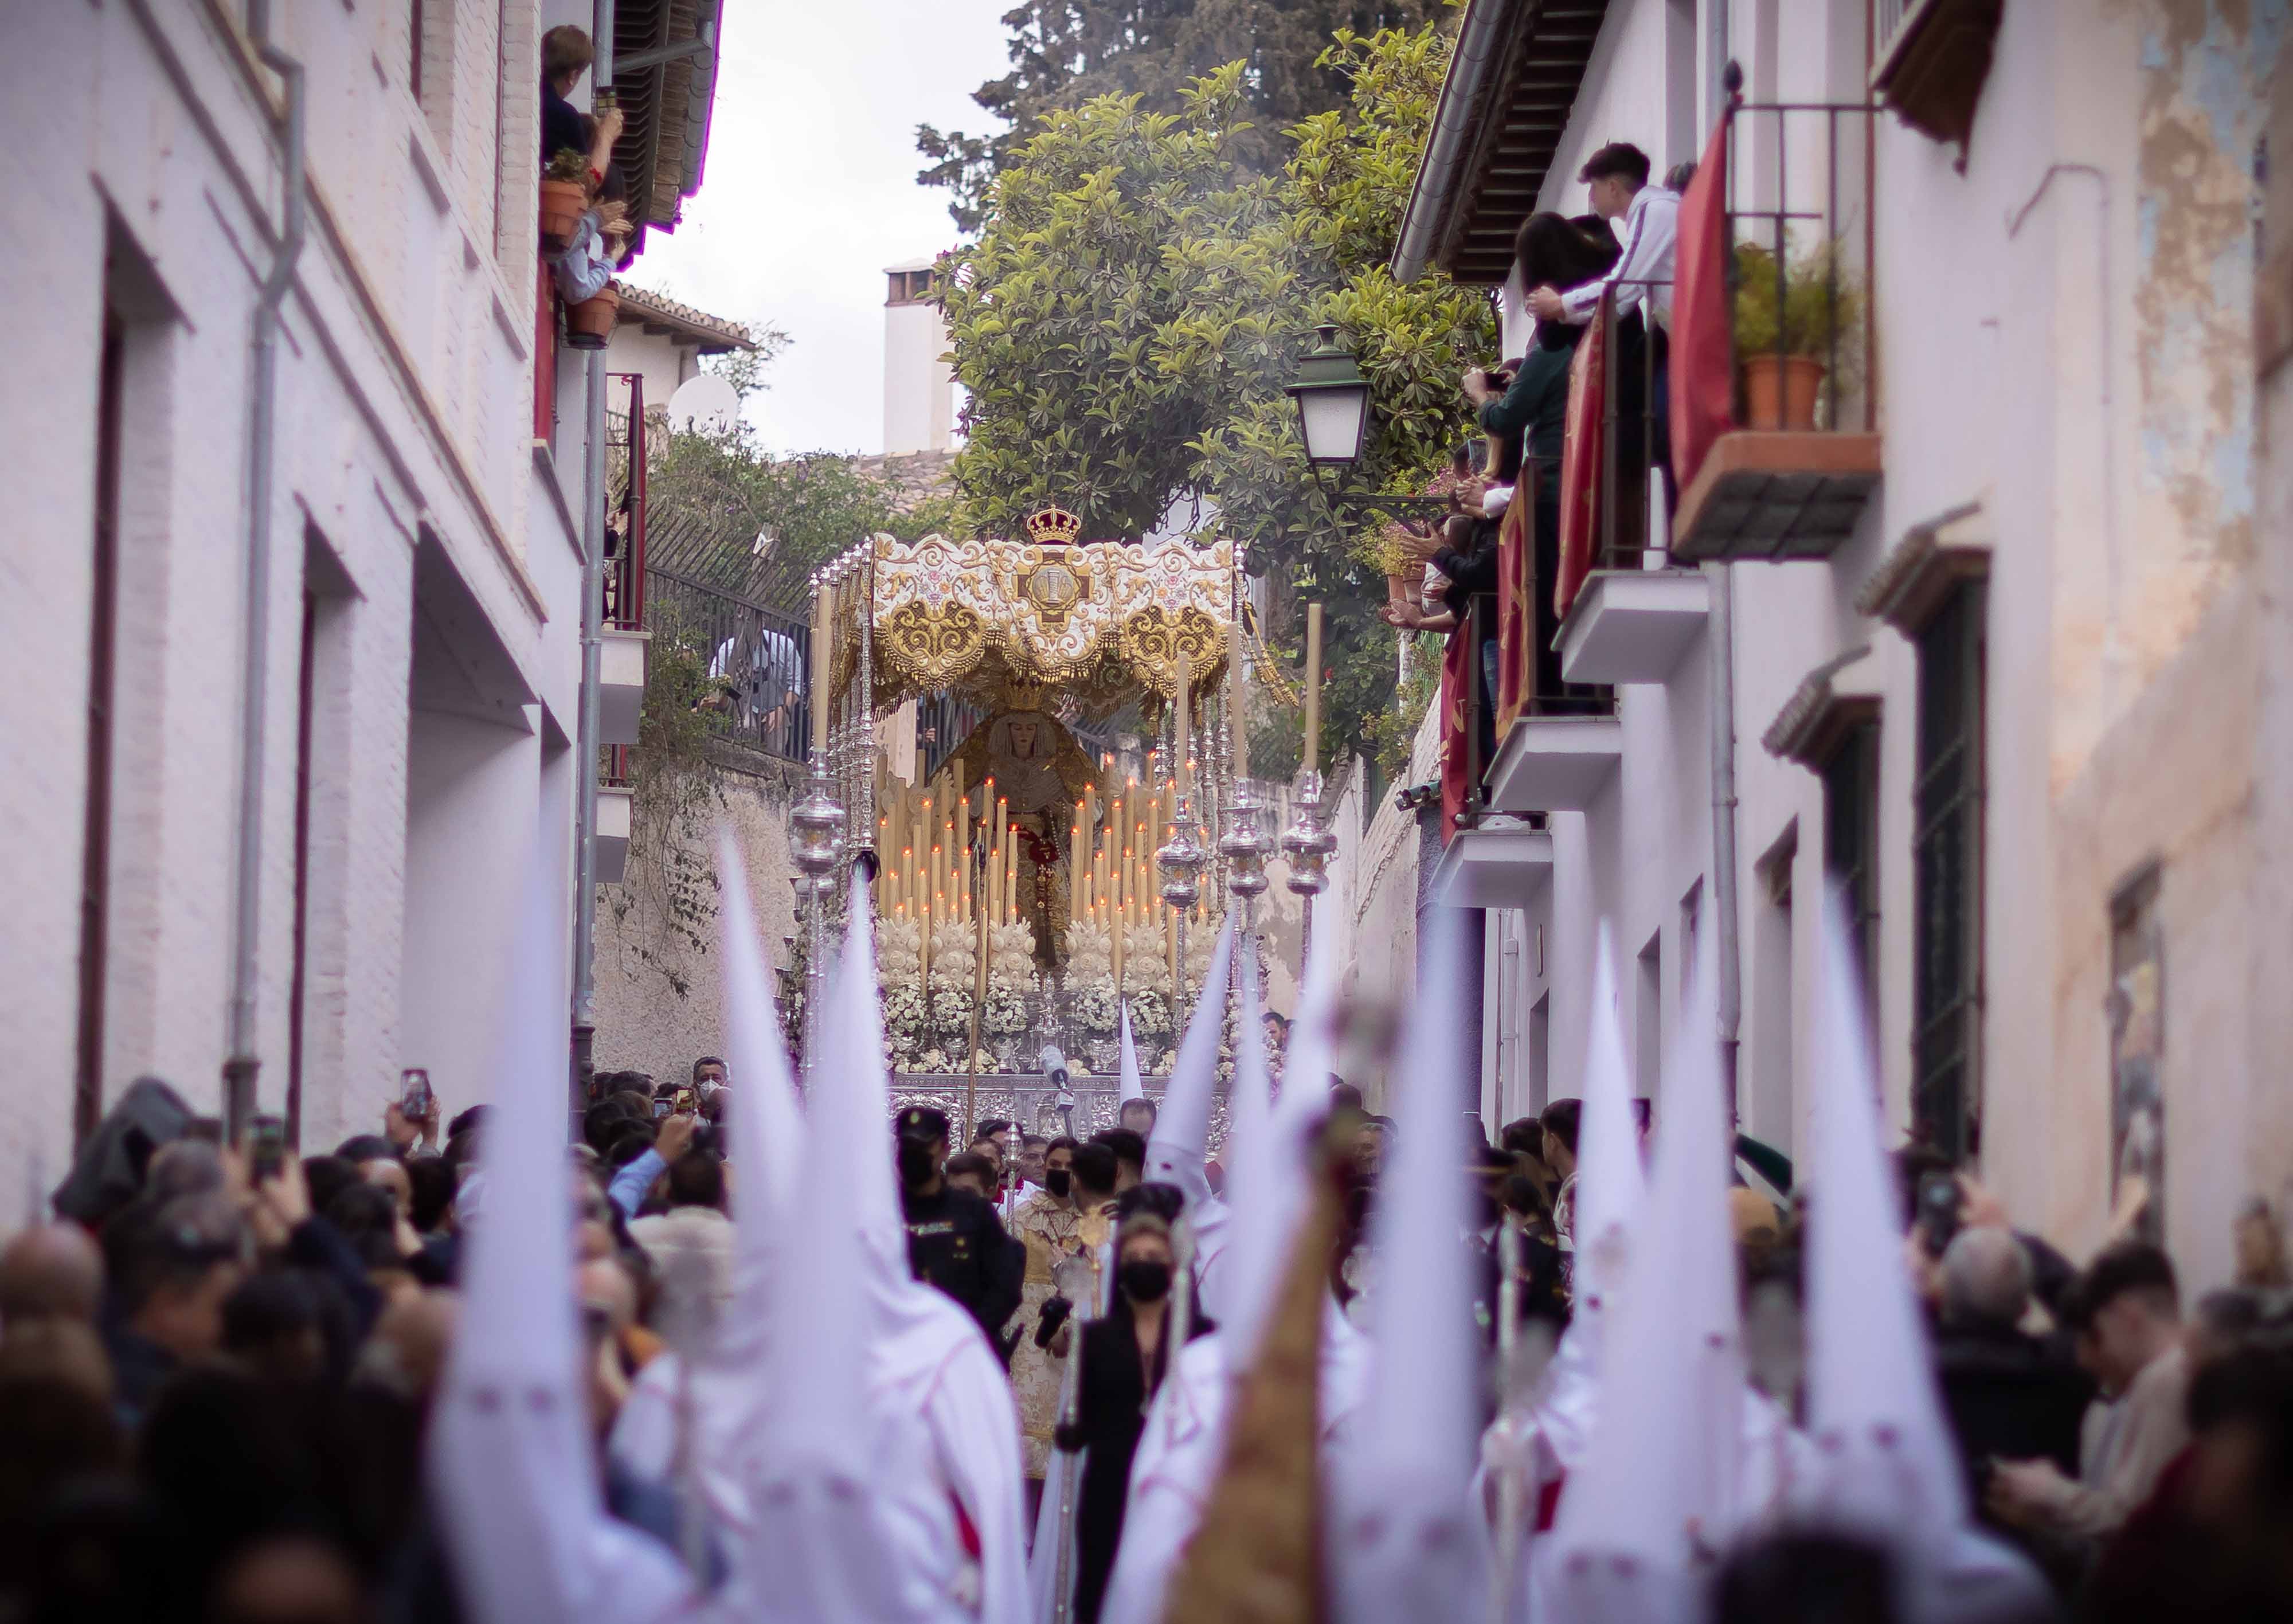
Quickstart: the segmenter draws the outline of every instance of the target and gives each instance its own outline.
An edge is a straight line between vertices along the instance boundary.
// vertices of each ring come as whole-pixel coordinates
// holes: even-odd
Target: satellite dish
[[[668,406],[668,420],[673,432],[719,434],[727,433],[740,416],[740,399],[733,386],[722,377],[704,371],[685,381],[673,393]]]

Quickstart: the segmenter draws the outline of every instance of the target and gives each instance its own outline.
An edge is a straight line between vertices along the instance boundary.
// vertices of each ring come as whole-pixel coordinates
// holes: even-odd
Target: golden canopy
[[[1116,542],[952,540],[934,534],[912,544],[879,533],[868,549],[875,705],[887,709],[912,696],[957,692],[994,711],[1049,707],[1048,689],[1074,699],[1080,718],[1096,720],[1148,694],[1166,702],[1176,696],[1179,654],[1187,656],[1189,690],[1208,691],[1222,679],[1236,580],[1234,546],[1226,540],[1200,547],[1175,540],[1150,547]],[[1062,528],[1039,515],[1030,529],[1057,536]]]

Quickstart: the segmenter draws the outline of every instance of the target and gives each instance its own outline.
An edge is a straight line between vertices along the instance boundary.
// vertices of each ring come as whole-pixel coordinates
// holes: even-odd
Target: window
[[[109,874],[117,621],[117,597],[126,325],[114,307],[105,313],[99,376],[95,504],[93,547],[85,774],[78,956],[78,1012],[74,1102],[75,1143],[84,1142],[101,1117],[109,910]]]
[[[1825,871],[1827,881],[1841,895],[1857,957],[1857,976],[1864,995],[1867,1019],[1876,1014],[1878,907],[1877,874],[1880,727],[1876,720],[1862,720],[1846,727],[1820,772],[1825,795]]]
[[[2111,990],[2108,1001],[2111,1044],[2111,1211],[2134,1210],[2134,1235],[2158,1245],[2164,1242],[2163,961],[2164,935],[2159,917],[2160,866],[2151,863],[2119,887],[2111,900]]]
[[[1638,955],[1634,1004],[1635,1052],[1634,1067],[1636,1093],[1641,1097],[1655,1100],[1660,1093],[1663,1028],[1661,1006],[1663,985],[1661,933],[1652,934]]]
[[[1948,1155],[1968,1157],[1980,1153],[1980,1051],[1981,991],[1981,823],[1984,786],[1985,588],[1979,580],[1956,585],[1917,636],[1919,706],[1913,852],[1915,908],[1912,1120],[1920,1135]]]
[[[1796,1122],[1795,1083],[1793,870],[1797,858],[1798,832],[1795,822],[1758,860],[1749,956],[1750,1068],[1739,1089],[1747,1133],[1786,1150],[1792,1147]]]
[[[1528,1014],[1528,1094],[1527,1110],[1539,1114],[1549,1102],[1550,992],[1537,998]]]

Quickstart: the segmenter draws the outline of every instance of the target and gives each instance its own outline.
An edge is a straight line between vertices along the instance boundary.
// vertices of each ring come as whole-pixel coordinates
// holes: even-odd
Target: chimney
[[[943,314],[931,295],[935,261],[927,259],[887,268],[885,337],[884,451],[890,457],[949,450],[952,445],[954,420],[952,372],[944,358],[949,349],[949,337]]]

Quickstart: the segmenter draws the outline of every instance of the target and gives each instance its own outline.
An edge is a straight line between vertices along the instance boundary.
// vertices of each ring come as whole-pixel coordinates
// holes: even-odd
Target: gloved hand
[[[1037,1348],[1048,1348],[1050,1342],[1071,1315],[1074,1306],[1071,1301],[1062,1295],[1054,1295],[1046,1300],[1039,1312],[1039,1320],[1033,1339]]]

